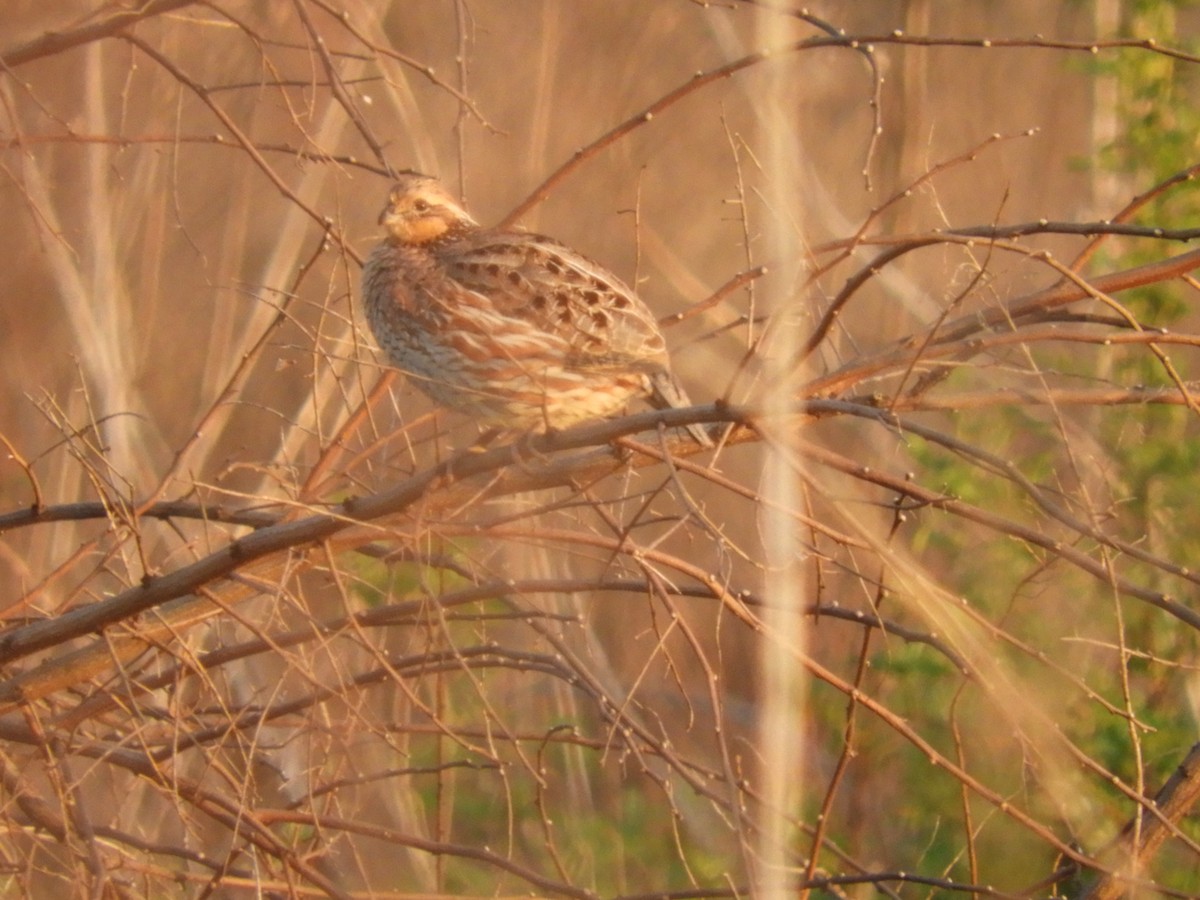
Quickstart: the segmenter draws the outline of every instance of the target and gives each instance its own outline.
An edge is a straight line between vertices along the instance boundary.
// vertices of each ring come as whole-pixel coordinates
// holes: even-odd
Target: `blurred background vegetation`
[[[444,0],[8,1],[0,50],[0,299],[0,883],[11,896],[659,897],[824,896],[1200,896],[1200,832],[1189,812],[1197,786],[1197,436],[1196,193],[1200,8],[1162,0],[814,0]],[[392,173],[409,167],[442,176],[482,223],[513,221],[570,243],[633,283],[666,325],[675,367],[705,418],[728,426],[720,449],[704,453],[643,417],[465,454],[479,430],[388,372],[363,326],[357,280]]]

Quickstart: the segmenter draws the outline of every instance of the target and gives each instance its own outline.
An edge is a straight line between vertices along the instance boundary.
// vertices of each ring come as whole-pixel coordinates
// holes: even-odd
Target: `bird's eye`
[[[430,208],[429,202],[423,199],[418,199],[413,202],[413,209],[420,213],[427,212]]]

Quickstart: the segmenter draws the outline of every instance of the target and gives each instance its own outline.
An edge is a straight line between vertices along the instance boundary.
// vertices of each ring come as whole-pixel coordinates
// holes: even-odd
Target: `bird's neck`
[[[442,220],[429,220],[411,224],[403,236],[390,235],[387,240],[395,246],[420,251],[436,252],[468,235],[476,227],[470,224],[459,222],[446,222]]]

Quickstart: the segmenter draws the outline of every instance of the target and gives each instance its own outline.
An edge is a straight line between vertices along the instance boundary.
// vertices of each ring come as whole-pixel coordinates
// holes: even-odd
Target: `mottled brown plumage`
[[[665,342],[653,316],[632,290],[601,266],[549,237],[523,232],[481,228],[434,178],[409,172],[398,180],[379,219],[386,235],[370,256],[363,271],[363,296],[372,331],[391,361],[438,403],[469,413],[487,425],[526,429],[556,428],[613,414],[634,397],[643,397],[659,408],[688,406],[690,401],[670,371]],[[704,429],[695,424],[687,429],[699,443],[712,445]]]

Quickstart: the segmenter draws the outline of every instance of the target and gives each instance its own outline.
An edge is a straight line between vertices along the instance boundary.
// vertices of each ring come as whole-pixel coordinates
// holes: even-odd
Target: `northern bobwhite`
[[[370,327],[389,359],[437,402],[473,415],[486,424],[519,429],[559,428],[612,414],[633,397],[644,397],[658,409],[691,405],[671,370],[664,340],[652,314],[628,286],[598,264],[549,237],[525,232],[481,228],[435,178],[406,172],[393,187],[379,219],[386,232],[363,269],[363,294]],[[702,426],[690,425],[687,430],[701,445],[712,446]]]

